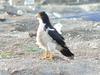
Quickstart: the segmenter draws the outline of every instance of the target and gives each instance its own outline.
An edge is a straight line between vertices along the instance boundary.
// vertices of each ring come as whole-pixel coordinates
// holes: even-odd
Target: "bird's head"
[[[41,12],[40,12],[37,14],[36,15],[37,20],[42,21],[44,23],[45,23],[49,22],[49,18],[47,14],[43,11]]]

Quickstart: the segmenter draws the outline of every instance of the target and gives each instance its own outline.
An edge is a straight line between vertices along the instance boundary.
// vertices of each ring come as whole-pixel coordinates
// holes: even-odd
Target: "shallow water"
[[[66,13],[65,18],[70,19],[76,18],[77,19],[81,18],[82,19],[88,21],[94,21],[99,22],[100,20],[100,11],[96,11],[94,12],[85,12],[78,14],[73,14],[73,13],[70,15],[67,14]]]

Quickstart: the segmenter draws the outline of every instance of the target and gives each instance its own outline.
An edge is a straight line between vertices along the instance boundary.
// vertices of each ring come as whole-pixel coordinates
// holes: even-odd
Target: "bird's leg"
[[[54,54],[52,52],[48,51],[48,56],[47,60],[53,60],[54,56]]]
[[[53,60],[54,54],[51,52],[47,50],[45,50],[45,52],[43,54],[42,59]]]
[[[46,50],[43,52],[42,59],[46,59],[47,57],[48,51]]]
[[[42,59],[48,59],[50,56],[50,52],[47,50],[46,50],[43,52]]]

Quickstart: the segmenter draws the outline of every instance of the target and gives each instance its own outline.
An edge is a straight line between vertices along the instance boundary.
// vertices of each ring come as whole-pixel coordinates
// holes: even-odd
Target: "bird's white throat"
[[[44,24],[41,18],[37,18],[38,22],[39,20],[39,25],[38,29],[40,30],[44,30],[43,29],[45,25],[45,22]]]
[[[39,22],[39,24],[42,24],[43,22],[41,18],[37,18],[37,19]]]

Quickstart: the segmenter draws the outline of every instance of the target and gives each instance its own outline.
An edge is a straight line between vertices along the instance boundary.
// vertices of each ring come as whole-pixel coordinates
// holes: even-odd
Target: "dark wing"
[[[64,37],[60,34],[58,33],[56,29],[55,30],[56,34],[64,40]]]
[[[57,44],[62,45],[60,46],[65,47],[65,44],[64,39],[55,29],[53,30],[48,30],[48,33],[53,40],[57,42]]]
[[[49,25],[45,25],[44,29],[46,32],[46,29],[50,28],[48,29],[54,29],[54,34],[55,32],[58,37],[59,35],[59,39],[60,37],[63,41],[64,40],[63,36],[57,32],[57,30],[52,26],[50,25],[52,24],[47,24]],[[50,30],[49,31],[50,33]],[[51,31],[52,31],[53,30],[51,30]]]

